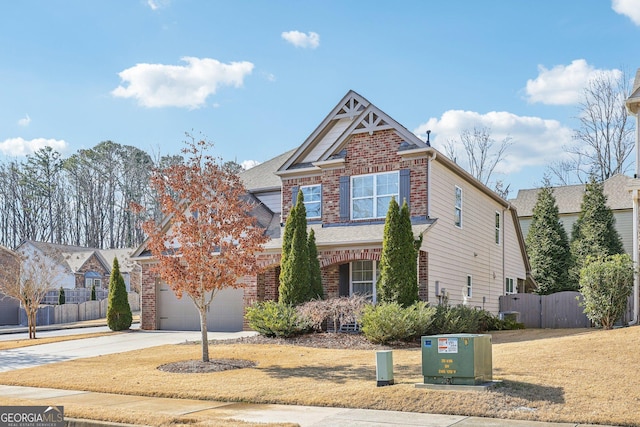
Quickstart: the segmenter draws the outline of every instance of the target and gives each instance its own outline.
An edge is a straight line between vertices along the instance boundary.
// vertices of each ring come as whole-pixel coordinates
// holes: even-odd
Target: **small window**
[[[513,278],[506,278],[505,281],[505,294],[510,295],[508,294],[513,294],[515,293],[514,288],[514,282]]]
[[[461,228],[462,226],[462,190],[459,186],[455,186],[455,201],[454,222],[455,226]]]
[[[321,185],[312,185],[310,186],[306,186],[300,187],[304,198],[304,204],[307,218],[321,218]]]
[[[101,288],[101,279],[93,279],[93,285],[97,288]]]
[[[467,283],[466,296],[468,297],[472,297],[472,277],[473,276],[469,275],[467,277]]]
[[[91,288],[93,284],[93,280],[95,279],[89,278],[85,278],[85,287],[87,288]]]
[[[501,220],[501,216],[499,212],[495,212],[495,242],[496,244],[500,244],[500,240]]]

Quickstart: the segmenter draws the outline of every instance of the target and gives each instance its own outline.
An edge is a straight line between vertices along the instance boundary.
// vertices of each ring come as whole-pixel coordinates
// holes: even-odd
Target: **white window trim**
[[[515,293],[517,293],[515,289],[515,281],[514,279],[510,277],[506,277],[505,280],[505,295],[517,294]],[[511,288],[511,289],[509,292],[507,284],[510,282]]]
[[[493,224],[495,225],[495,242],[498,246],[500,244],[502,240],[501,236],[502,220],[502,216],[500,212],[496,211],[495,213],[494,222],[497,218],[497,224]]]
[[[463,192],[462,188],[456,185],[455,187],[454,194],[454,225],[459,228],[463,228],[463,217],[462,213],[463,203]],[[460,195],[460,204],[458,207],[457,193],[459,189]],[[459,210],[459,223],[460,224],[456,223],[456,214]]]
[[[350,296],[354,295],[353,288],[354,288],[353,273],[353,263],[359,261],[371,261],[373,270],[372,275],[372,303],[376,304],[377,300],[377,289],[378,270],[379,266],[377,261],[373,260],[357,260],[349,263],[349,294]],[[358,281],[354,283],[359,283]]]
[[[394,197],[397,202],[400,196],[400,176],[399,171],[392,171],[390,172],[383,172],[367,174],[355,175],[350,177],[350,218],[352,220],[367,220],[384,218],[386,214],[382,216],[378,215],[377,208],[377,198],[382,197]],[[369,217],[354,218],[354,200],[370,199],[370,197],[364,197],[354,198],[353,194],[354,190],[354,179],[370,176],[392,175],[392,174],[396,175],[398,187],[398,193],[393,194],[377,195],[376,178],[373,179],[374,193],[371,197],[373,199],[373,216]]]
[[[466,292],[466,297],[471,298],[473,295],[473,280],[472,275],[467,275]]]
[[[322,188],[321,184],[314,184],[310,185],[300,186],[300,190],[307,188],[316,187],[320,187],[320,200],[318,201],[310,201],[308,202],[305,197],[304,203],[305,207],[310,203],[319,203],[320,205],[320,215],[318,216],[307,216],[307,219],[317,219],[321,218],[322,214]]]

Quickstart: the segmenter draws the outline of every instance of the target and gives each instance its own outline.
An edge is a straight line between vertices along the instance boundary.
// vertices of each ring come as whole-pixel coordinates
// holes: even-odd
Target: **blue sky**
[[[593,73],[626,73],[631,80],[640,64],[640,0],[501,0],[397,1],[330,1],[80,0],[50,1],[21,0],[0,2],[0,156],[17,159],[47,144],[66,156],[105,140],[138,147],[154,155],[179,153],[187,132],[203,135],[216,144],[216,154],[227,160],[262,162],[302,143],[348,90],[353,89],[420,137],[430,128],[432,145],[442,150],[445,142],[474,127],[490,127],[495,140],[511,137],[513,142],[495,177],[511,185],[511,197],[519,189],[539,186],[547,164],[563,157],[563,147],[572,143],[581,91]]]

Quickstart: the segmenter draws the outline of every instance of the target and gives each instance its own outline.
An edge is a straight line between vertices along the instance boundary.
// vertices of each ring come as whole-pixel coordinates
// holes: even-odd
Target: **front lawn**
[[[489,392],[458,392],[417,389],[414,384],[422,381],[420,348],[395,349],[393,355],[396,386],[376,387],[375,350],[331,349],[272,344],[212,344],[210,350],[211,358],[244,359],[258,363],[254,368],[199,374],[173,373],[157,370],[161,364],[200,358],[200,346],[196,344],[170,345],[125,353],[59,363],[36,368],[0,373],[0,384],[42,386],[124,394],[250,402],[349,407],[466,415],[512,419],[640,426],[640,375],[636,367],[640,365],[640,326],[609,331],[595,330],[524,330],[493,333],[493,378],[504,381]]]

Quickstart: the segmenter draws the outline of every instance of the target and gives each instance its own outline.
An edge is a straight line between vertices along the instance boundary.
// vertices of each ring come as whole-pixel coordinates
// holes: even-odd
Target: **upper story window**
[[[316,185],[304,186],[300,187],[304,198],[304,203],[306,211],[306,218],[321,218],[321,185]]]
[[[458,227],[462,228],[462,190],[459,186],[455,186],[455,197],[454,220],[454,224]]]
[[[391,172],[356,176],[351,178],[351,186],[352,190],[351,199],[351,205],[352,219],[366,219],[381,218],[385,217],[392,197],[399,201],[399,172]]]
[[[495,242],[496,244],[500,244],[500,240],[501,220],[501,216],[499,212],[495,212]]]

